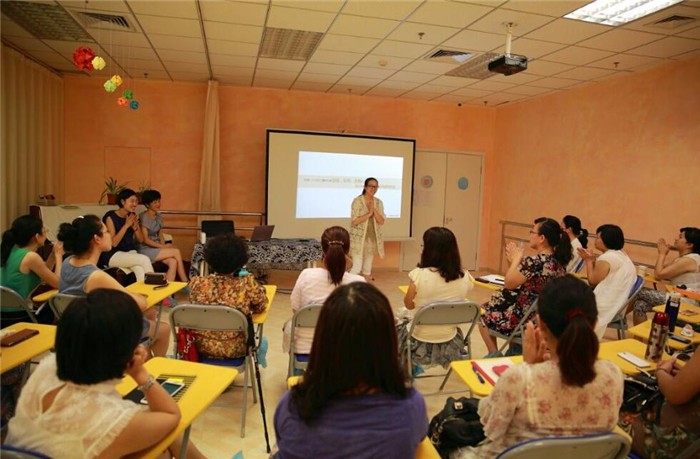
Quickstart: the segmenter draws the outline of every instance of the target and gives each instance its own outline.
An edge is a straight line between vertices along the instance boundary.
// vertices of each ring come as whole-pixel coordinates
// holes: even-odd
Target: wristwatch
[[[154,377],[150,374],[148,374],[147,379],[145,383],[137,386],[137,389],[143,393],[146,394],[150,389],[156,381]]]

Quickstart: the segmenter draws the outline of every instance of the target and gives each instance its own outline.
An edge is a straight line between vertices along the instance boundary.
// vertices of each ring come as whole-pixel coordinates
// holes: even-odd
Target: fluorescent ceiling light
[[[596,23],[613,26],[619,26],[648,15],[670,6],[681,2],[683,0],[597,0],[564,16],[566,18]]]

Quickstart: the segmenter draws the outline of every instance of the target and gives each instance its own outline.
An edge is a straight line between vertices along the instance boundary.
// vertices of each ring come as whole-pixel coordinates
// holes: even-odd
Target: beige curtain
[[[0,228],[7,229],[16,217],[28,213],[29,205],[37,202],[39,195],[52,194],[61,202],[63,190],[63,79],[3,44],[2,51],[1,94],[2,115],[1,166],[2,190],[0,220]]]
[[[204,133],[199,195],[199,205],[198,210],[203,211],[221,211],[220,188],[220,146],[219,123],[219,95],[218,91],[219,87],[218,82],[211,80],[208,85],[204,125]],[[208,217],[206,218],[200,218],[200,224],[202,219],[213,219]]]

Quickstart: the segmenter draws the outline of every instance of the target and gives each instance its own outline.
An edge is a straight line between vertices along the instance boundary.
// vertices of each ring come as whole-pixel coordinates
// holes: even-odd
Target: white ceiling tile
[[[260,43],[262,35],[263,27],[246,25],[235,25],[209,21],[204,21],[204,27],[207,39],[212,39],[251,43]]]
[[[526,71],[523,71],[509,76],[498,74],[490,78],[489,77],[489,81],[505,83],[512,85],[515,84],[525,84],[541,78],[541,76],[532,74]]]
[[[528,62],[528,67],[527,72],[532,74],[544,76],[548,76],[556,74],[573,68],[573,66],[565,64],[540,60],[536,60]]]
[[[139,59],[157,59],[156,54],[152,48],[129,47],[123,46],[110,46],[108,53],[116,59],[122,60]]]
[[[592,63],[589,65],[596,67],[614,70],[618,69],[621,70],[629,70],[638,66],[660,61],[660,59],[646,56],[638,56],[627,54],[617,54]]]
[[[368,87],[374,87],[382,81],[382,78],[368,78],[356,76],[352,76],[348,75],[340,79],[337,83],[337,85],[357,86]]]
[[[398,21],[375,18],[371,18],[342,14],[338,16],[329,30],[329,33],[334,34],[373,38],[385,38],[399,23]]]
[[[205,53],[190,52],[171,50],[159,50],[158,53],[163,61],[181,62],[183,63],[206,64],[207,61]]]
[[[342,0],[306,0],[308,1],[300,0],[272,0],[271,2],[273,6],[283,6],[300,9],[322,11],[333,13],[337,13],[343,5],[344,1]]]
[[[437,98],[442,94],[437,93],[415,90],[406,93],[401,96],[401,98],[419,100],[424,100],[428,101]]]
[[[210,77],[208,73],[201,73],[181,71],[179,72],[171,72],[171,77],[175,80],[181,81],[198,82],[205,82],[209,81]]]
[[[242,78],[251,78],[254,74],[254,69],[251,67],[240,67],[221,65],[212,65],[212,71],[215,76],[222,76]]]
[[[358,64],[358,65],[366,67],[371,67],[391,69],[401,69],[413,61],[413,59],[407,58],[400,58],[400,57],[369,54],[362,59]],[[384,62],[386,65],[381,66],[380,62]]]
[[[402,20],[416,9],[422,2],[422,0],[409,0],[395,1],[373,2],[365,0],[348,0],[343,10],[343,14],[348,14],[361,16],[382,18],[387,19]]]
[[[434,79],[435,75],[428,74],[404,71],[400,71],[390,77],[390,80],[397,81],[401,81],[417,83],[425,83]]]
[[[659,60],[649,62],[638,66],[633,68],[632,71],[635,72],[640,72],[648,70],[662,65],[666,63],[667,61],[659,59]]]
[[[629,29],[670,35],[674,34],[697,27],[697,22],[690,22],[674,28],[669,28],[662,25],[656,25],[653,23],[675,15],[680,16],[686,16],[700,18],[700,11],[696,8],[691,7],[685,4],[690,2],[687,1],[670,7],[648,16],[646,16],[624,26],[625,29]]]
[[[139,21],[146,34],[154,34],[175,35],[199,38],[201,37],[201,31],[198,19],[186,19],[144,15],[138,15]]]
[[[233,76],[221,75],[219,76],[215,76],[215,79],[221,83],[226,85],[241,86],[252,86],[252,77],[243,77]]]
[[[439,85],[447,87],[456,88],[460,88],[474,83],[480,80],[467,78],[451,76],[443,75],[431,80],[431,84]]]
[[[553,89],[560,89],[572,86],[579,83],[579,81],[570,79],[566,79],[555,77],[549,77],[547,78],[543,78],[532,83],[531,86],[543,87]]]
[[[557,74],[557,77],[575,79],[585,81],[587,81],[601,78],[617,73],[615,70],[591,67],[579,67]]]
[[[663,58],[671,57],[691,51],[700,49],[700,41],[691,39],[676,37],[666,37],[661,40],[628,50],[627,53],[632,54]]]
[[[381,41],[377,39],[346,36],[342,35],[326,34],[319,45],[318,49],[349,52],[366,53],[377,45]]]
[[[339,51],[334,51],[317,49],[308,61],[311,62],[354,65],[365,55],[359,53],[355,53]]]
[[[202,52],[204,52],[204,40],[201,38],[196,38],[176,36],[168,35],[150,34],[149,38],[157,50],[163,49]]]
[[[200,3],[203,20],[260,26],[264,26],[267,13],[267,5],[246,2],[218,1],[205,1]]]
[[[63,41],[57,40],[44,40],[44,44],[53,50],[66,55],[71,59],[73,53],[78,46],[83,46],[83,44],[74,42]],[[91,48],[96,52],[96,48],[93,44],[90,48]]]
[[[129,13],[130,11],[126,3],[122,0],[102,0],[94,2],[89,2],[89,11],[119,13]],[[79,11],[84,11],[86,8],[85,0],[58,0],[59,3],[66,8]]]
[[[461,64],[451,64],[439,62],[433,62],[425,60],[417,60],[412,63],[404,68],[404,70],[416,72],[426,73],[436,75],[443,75],[453,69],[459,66]]]
[[[551,88],[538,87],[525,85],[521,85],[508,89],[509,94],[510,93],[530,96],[534,96],[547,93],[551,91]]]
[[[111,46],[120,46],[150,48],[151,46],[144,34],[140,33],[116,31],[111,31],[107,32],[102,32],[94,36],[100,44],[107,49]]]
[[[482,103],[487,102],[483,105],[490,106],[495,106],[504,104],[515,101],[521,99],[525,97],[524,95],[518,95],[503,93],[495,93],[487,96],[481,99]]]
[[[377,87],[387,89],[402,90],[400,91],[405,92],[416,88],[421,85],[415,82],[399,81],[389,79],[384,81],[380,83]]]
[[[252,56],[239,56],[216,54],[210,54],[210,59],[211,65],[219,65],[239,67],[247,67],[254,68],[257,58]]]
[[[455,90],[457,88],[453,87],[445,86],[437,84],[434,84],[434,80],[429,83],[419,86],[418,90],[425,92],[431,92],[441,94],[449,93]]]
[[[489,51],[500,46],[505,44],[505,36],[469,30],[465,30],[443,43],[443,45],[460,50],[466,50]]]
[[[263,58],[262,57],[258,59],[257,69],[277,70],[298,72],[304,67],[305,63],[304,61],[289,60],[285,59]]]
[[[333,83],[325,83],[313,82],[301,81],[297,80],[292,87],[292,89],[297,90],[301,90],[319,92],[325,92],[333,86]]]
[[[134,86],[134,95],[138,98],[139,94],[138,80],[151,80],[155,79],[172,80],[168,73],[163,70],[149,70],[145,72],[141,72],[137,75],[136,82],[131,86]]]
[[[554,17],[561,17],[581,7],[590,2],[590,0],[566,0],[562,1],[554,0],[512,0],[501,6],[504,8],[513,10],[529,12]]]
[[[273,88],[284,89],[289,89],[292,82],[287,80],[269,79],[264,78],[256,76],[252,85],[256,87]]]
[[[531,59],[538,58],[558,50],[565,48],[567,45],[525,38],[518,38],[517,40],[513,40],[510,53],[525,56]],[[497,53],[501,54],[505,52],[505,44],[496,50]]]
[[[455,91],[450,94],[463,97],[478,97],[485,96],[492,93],[492,91],[474,89],[470,87],[466,87],[468,88],[463,88]]]
[[[687,38],[700,39],[700,26],[695,28],[676,34],[676,36]]]
[[[45,44],[41,41],[34,38],[13,36],[8,37],[3,34],[2,39],[6,40],[21,49],[32,51],[40,51],[51,52],[52,50]]]
[[[559,43],[572,44],[580,41],[611,30],[611,27],[574,20],[566,19],[558,19],[528,34],[527,38],[549,41]]]
[[[442,27],[431,25],[406,22],[401,25],[389,35],[388,39],[423,44],[431,44],[435,45],[441,43],[448,38],[457,33],[461,29],[455,28]]]
[[[132,58],[123,61],[119,61],[120,65],[130,70],[131,69],[140,70],[139,74],[144,70],[163,70],[163,67],[160,61],[156,59],[140,59]],[[105,68],[109,68],[108,66]]]
[[[184,62],[175,62],[166,60],[162,63],[168,71],[172,74],[174,72],[187,72],[204,73],[208,73],[209,66],[205,63],[201,64],[190,63]]]
[[[501,82],[493,81],[489,77],[489,79],[479,81],[469,86],[470,89],[474,89],[490,91],[501,91],[506,90],[515,86],[516,85],[512,84]]]
[[[594,37],[583,41],[578,44],[579,46],[617,52],[622,52],[635,47],[661,39],[662,35],[653,34],[618,28]]]
[[[469,26],[470,30],[501,34],[504,42],[507,29],[504,24],[509,23],[517,24],[512,29],[513,37],[520,37],[552,21],[552,17],[510,10],[496,9],[484,17]]]
[[[207,43],[208,49],[211,54],[222,54],[246,56],[257,56],[259,47],[259,44],[255,43],[234,42],[221,40],[214,40],[208,38]]]
[[[352,96],[359,96],[363,94],[369,90],[372,86],[354,85],[346,85],[336,84],[327,92],[342,94],[346,94]]]
[[[389,69],[364,67],[356,66],[350,70],[347,74],[347,76],[369,78],[379,79],[382,80],[390,76],[395,73],[395,70]]]
[[[602,59],[614,54],[613,52],[598,50],[576,46],[571,46],[547,55],[545,59],[549,61],[557,62],[574,65],[584,65],[594,61]]]
[[[321,74],[338,75],[343,75],[350,69],[351,65],[344,65],[323,63],[309,62],[304,69],[305,72]]]
[[[462,104],[465,98],[466,97],[462,96],[451,94],[446,94],[434,99],[434,102],[439,102],[455,104]]]
[[[377,97],[385,97],[394,98],[399,96],[406,91],[401,89],[385,88],[379,87],[374,87],[365,94]]]
[[[387,40],[383,40],[377,47],[373,49],[373,53],[391,56],[410,58],[417,58],[424,55],[433,49],[432,45],[427,45],[402,42]]]
[[[198,19],[197,7],[195,2],[177,1],[170,1],[164,6],[164,2],[149,0],[128,0],[128,3],[132,10],[139,15],[147,15],[191,19]],[[93,3],[100,3],[98,2],[91,2],[87,4],[91,7]]]
[[[331,13],[320,11],[304,10],[274,5],[270,9],[266,25],[270,27],[286,29],[320,32],[325,33],[335,17],[336,13]]]
[[[465,27],[491,11],[490,7],[453,2],[432,1],[434,2],[426,2],[408,17],[408,21],[436,25],[461,28]]]
[[[326,83],[333,84],[338,81],[340,77],[339,75],[320,74],[310,73],[305,71],[299,75],[297,81],[300,81],[312,83]]]
[[[256,82],[259,78],[264,79],[274,79],[287,81],[291,83],[296,79],[299,73],[298,71],[286,71],[266,69],[262,69],[258,68],[255,72]]]

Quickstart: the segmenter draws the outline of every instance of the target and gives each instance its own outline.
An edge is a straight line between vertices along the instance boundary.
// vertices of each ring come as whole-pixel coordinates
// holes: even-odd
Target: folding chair
[[[38,323],[31,299],[25,299],[17,292],[7,287],[0,286],[0,304],[2,308],[23,308],[33,323]]]
[[[580,272],[583,268],[585,264],[585,260],[584,259],[580,259],[579,261],[574,267],[572,271],[572,274],[575,274]]]
[[[410,369],[412,367],[411,346],[411,340],[415,326],[436,325],[452,325],[456,326],[462,324],[471,323],[471,324],[463,340],[465,351],[462,358],[470,359],[472,354],[471,341],[471,334],[477,322],[480,312],[480,307],[475,303],[463,301],[445,302],[438,301],[426,305],[422,307],[416,312],[406,338],[407,360]],[[446,374],[439,388],[440,392],[443,389],[452,371],[451,367]],[[443,375],[428,375],[424,377],[439,376]],[[411,375],[411,382],[415,378]]]
[[[34,451],[5,444],[0,446],[0,457],[7,459],[50,459],[49,457],[41,453]]]
[[[591,458],[604,459],[625,459],[631,448],[630,440],[622,435],[611,432],[609,433],[577,436],[559,437],[551,437],[529,440],[518,443],[508,448],[499,454],[496,459],[539,459],[545,457],[575,459],[587,459]]]
[[[226,306],[219,305],[181,304],[171,310],[169,318],[174,341],[177,342],[177,329],[181,327],[194,330],[219,331],[226,331],[243,333],[247,344],[251,331],[248,320],[244,314],[237,310]],[[247,392],[250,383],[253,393],[254,403],[257,403],[257,396],[255,392],[255,384],[253,362],[253,346],[247,345],[246,354],[242,357],[227,359],[200,359],[200,363],[234,367],[244,374],[244,389],[242,401],[241,438],[245,438],[245,425],[247,405]],[[265,421],[263,411],[263,423]]]
[[[627,315],[627,306],[634,300],[641,290],[644,284],[644,278],[638,275],[626,301],[622,305],[612,320],[608,323],[607,327],[610,328],[617,329],[618,339],[623,339],[626,331],[628,327],[626,315]]]
[[[72,301],[76,299],[81,297],[81,296],[62,293],[57,293],[48,300],[49,307],[51,308],[54,313],[56,320],[59,320],[61,316],[65,311]]]
[[[291,322],[291,334],[289,352],[288,378],[294,375],[295,370],[304,370],[308,366],[309,354],[299,354],[295,353],[295,335],[298,328],[314,329],[316,325],[322,304],[309,304],[296,311]]]
[[[489,330],[490,335],[505,340],[504,344],[498,349],[502,354],[512,341],[522,345],[522,336],[527,322],[531,315],[536,312],[537,305],[537,301],[536,299],[526,311],[518,324],[510,335],[506,335],[490,329]]]

